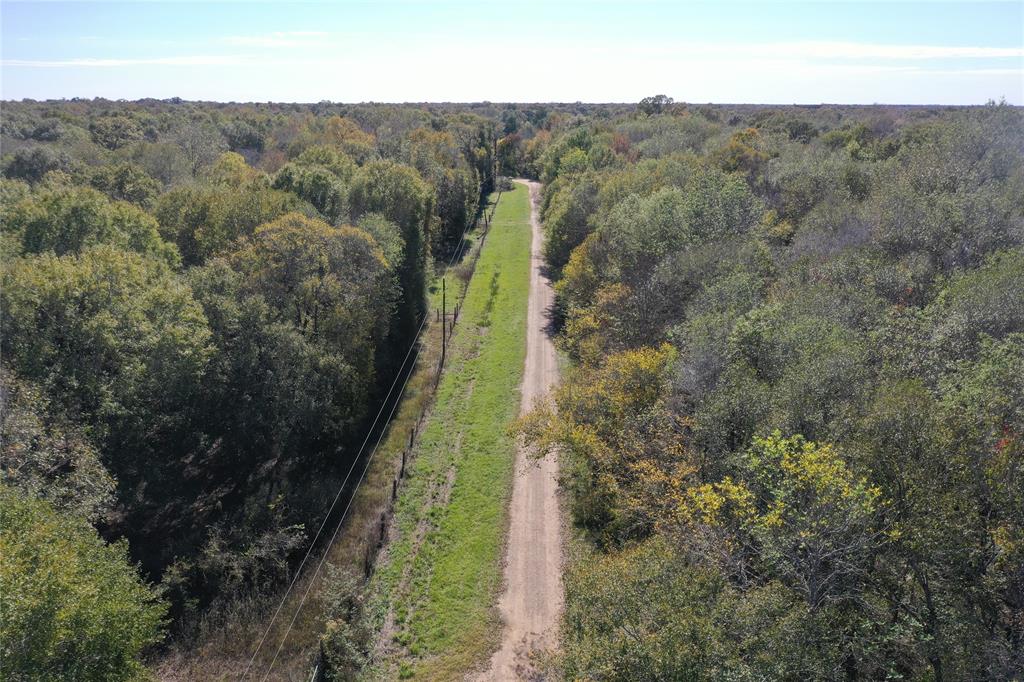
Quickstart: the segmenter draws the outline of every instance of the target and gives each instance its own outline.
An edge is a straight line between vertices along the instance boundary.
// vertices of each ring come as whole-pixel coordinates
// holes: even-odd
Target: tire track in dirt
[[[558,463],[553,454],[533,463],[521,449],[517,453],[504,567],[504,591],[498,604],[504,624],[501,646],[492,658],[489,669],[480,680],[532,680],[541,677],[533,664],[534,655],[557,646],[557,628],[563,604],[561,522],[557,492]],[[557,354],[547,332],[549,311],[554,301],[552,286],[542,272],[543,264],[542,253],[543,237],[538,217],[539,183],[527,180],[516,180],[529,188],[531,203],[532,248],[527,327],[527,348],[522,389],[521,413],[525,413],[558,382]]]

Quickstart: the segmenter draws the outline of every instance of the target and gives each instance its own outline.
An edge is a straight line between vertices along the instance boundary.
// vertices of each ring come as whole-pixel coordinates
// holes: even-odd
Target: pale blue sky
[[[103,96],[110,98],[173,97],[227,101],[633,101],[660,92],[688,102],[845,103],[984,103],[988,98],[1024,104],[1024,2],[809,2],[474,2],[466,0],[349,2],[101,3],[7,2],[0,2],[3,65],[0,92],[5,99]]]

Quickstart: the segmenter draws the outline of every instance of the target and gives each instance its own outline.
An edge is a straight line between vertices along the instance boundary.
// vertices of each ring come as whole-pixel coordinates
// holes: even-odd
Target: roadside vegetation
[[[173,657],[166,657],[160,671],[184,672],[191,677],[232,676],[258,649],[251,668],[256,679],[270,670],[276,676],[305,677],[311,669],[318,669],[325,679],[347,679],[367,670],[376,638],[366,607],[368,584],[382,549],[381,522],[388,522],[398,494],[405,494],[404,480],[417,440],[423,430],[438,389],[437,375],[442,355],[443,334],[439,312],[447,294],[447,326],[453,325],[453,306],[462,300],[481,252],[489,218],[493,215],[500,192],[494,193],[482,204],[478,223],[467,230],[461,247],[451,254],[447,263],[438,263],[438,271],[428,291],[428,314],[416,345],[410,349],[410,374],[396,376],[395,395],[385,404],[380,425],[369,433],[366,456],[354,467],[351,481],[362,480],[349,500],[340,500],[348,509],[340,525],[324,529],[333,542],[310,558],[294,586],[282,599],[278,618],[233,618],[229,626],[203,639],[202,647],[176,651]]]
[[[31,514],[59,514],[71,528],[88,522],[118,550],[106,556],[136,575],[167,616],[145,621],[157,632],[121,639],[127,657],[137,657],[158,641],[170,651],[187,650],[224,631],[259,623],[311,542],[427,310],[428,285],[436,263],[447,259],[493,186],[493,122],[468,112],[394,107],[306,107],[98,101],[4,104],[0,297],[2,370],[2,490]],[[3,651],[25,678],[61,676],[77,653],[57,645],[45,656]],[[27,560],[4,573],[3,603],[40,598],[46,583]],[[34,634],[19,630],[27,621],[3,619],[3,647],[28,646]],[[6,515],[1,537],[21,552],[26,538]],[[76,591],[97,589],[92,572],[69,572]],[[67,561],[86,561],[88,543],[68,544]],[[40,612],[40,629],[60,614]]]
[[[508,430],[519,410],[519,391],[525,354],[530,255],[529,197],[527,188],[517,184],[514,190],[502,193],[485,245],[465,297],[437,397],[415,453],[408,480],[396,508],[387,551],[371,585],[369,616],[382,634],[372,665],[383,678],[416,676],[425,679],[454,679],[485,659],[501,631],[494,604],[501,582],[501,548],[516,445]]]
[[[887,679],[1016,680],[1024,669],[1024,155],[1024,118],[1020,109],[1002,105],[956,109],[871,107],[852,108],[692,107],[650,97],[631,116],[583,121],[554,137],[532,167],[545,182],[546,263],[556,276],[561,344],[574,366],[549,405],[523,422],[522,432],[537,445],[559,450],[574,524],[584,538],[567,575],[561,668],[566,679],[639,680]]]
[[[307,550],[320,557],[327,544],[310,545],[350,467],[421,323],[439,305],[438,276],[502,175],[541,180],[546,265],[557,287],[553,326],[570,367],[548,404],[517,424],[541,451],[558,448],[574,531],[557,673],[568,679],[1007,680],[1024,669],[1024,116],[1004,103],[981,107],[686,105],[658,95],[634,105],[305,105],[83,100],[5,102],[0,129],[0,455],[0,652],[10,679],[93,679],[238,676]],[[430,402],[440,326],[433,324],[397,419],[286,647],[287,673],[303,677],[320,641],[333,678],[456,678],[483,665],[500,637],[496,600],[515,442],[506,427],[517,417],[525,341],[530,239],[528,192],[519,186],[503,195],[474,276],[462,265],[445,274],[449,305],[469,283],[440,384],[404,479],[379,561],[365,559],[408,434]]]

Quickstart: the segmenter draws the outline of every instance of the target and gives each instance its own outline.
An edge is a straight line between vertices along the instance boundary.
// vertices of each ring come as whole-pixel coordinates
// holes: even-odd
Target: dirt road
[[[563,602],[561,574],[562,555],[559,504],[557,494],[557,461],[552,455],[534,463],[521,450],[517,455],[516,472],[510,508],[510,524],[504,567],[505,590],[498,604],[505,624],[501,647],[492,659],[490,669],[482,678],[486,680],[535,680],[538,676],[531,663],[531,654],[553,647],[557,641],[557,626]],[[559,378],[555,348],[546,332],[548,324],[547,314],[553,302],[553,292],[549,281],[542,274],[542,234],[538,218],[539,182],[516,180],[529,186],[531,202],[532,252],[527,329],[527,348],[522,389],[522,413],[528,411],[538,398],[545,396]]]

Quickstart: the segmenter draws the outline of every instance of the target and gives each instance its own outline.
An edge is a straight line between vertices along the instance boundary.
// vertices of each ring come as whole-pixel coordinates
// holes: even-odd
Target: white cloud
[[[114,59],[88,58],[78,58],[62,60],[36,60],[6,59],[1,62],[3,66],[14,67],[55,68],[76,67],[97,68],[148,65],[183,66],[235,66],[252,63],[249,58],[237,55],[198,55],[196,56],[183,56],[152,58]]]
[[[123,59],[5,60],[4,67],[97,67],[88,77],[73,74],[75,81],[124,83],[109,94],[138,96],[151,95],[227,100],[336,101],[577,101],[635,101],[656,91],[686,101],[978,103],[1005,95],[1014,104],[1024,98],[1024,48],[949,47],[832,42],[791,42],[746,44],[600,45],[569,39],[557,45],[536,45],[525,51],[515,36],[474,36],[447,43],[416,36],[402,42],[366,44],[317,31],[248,36],[248,47],[225,47],[221,37],[216,51],[229,54]],[[317,51],[262,49],[256,38],[307,45],[318,40],[331,44]],[[229,77],[204,78],[178,66],[224,67]],[[25,69],[13,69],[7,76],[29,82],[43,79]],[[466,59],[466,55],[515,54],[515,59]],[[143,67],[123,74],[113,67]],[[98,94],[88,90],[57,94]],[[450,67],[460,63],[457,77]],[[325,81],[325,72],[337,75]]]
[[[1024,58],[1024,47],[943,46],[939,45],[894,45],[832,41],[800,41],[796,42],[723,44],[719,43],[691,43],[661,47],[637,47],[640,51],[654,55],[669,55],[715,57],[780,58],[799,59],[812,61],[829,60],[866,60],[921,61],[945,59],[989,59]]]
[[[1021,80],[1021,84],[1024,84],[1024,68],[1019,69],[1009,68],[974,68],[970,69],[935,69],[919,70],[920,75],[937,76],[1016,76]]]
[[[228,45],[267,48],[280,47],[304,47],[324,45],[324,38],[329,34],[324,31],[281,31],[267,34],[243,36],[226,36],[221,40]]]
[[[751,53],[760,53],[807,59],[876,59],[899,60],[967,59],[1019,58],[1024,57],[1024,47],[941,46],[931,45],[893,45],[845,42],[814,41],[741,46],[733,46],[729,48]]]

